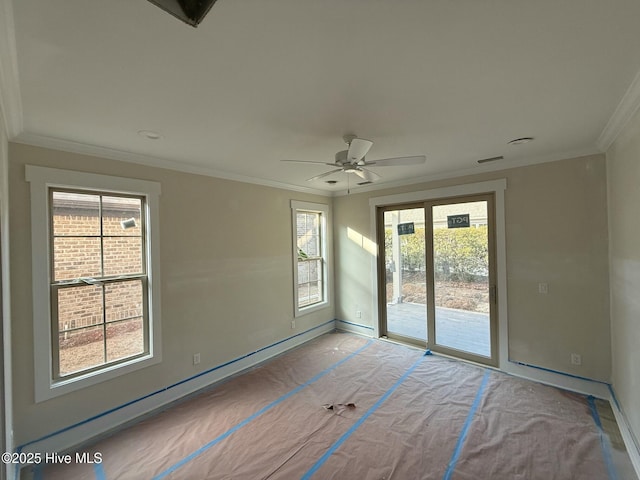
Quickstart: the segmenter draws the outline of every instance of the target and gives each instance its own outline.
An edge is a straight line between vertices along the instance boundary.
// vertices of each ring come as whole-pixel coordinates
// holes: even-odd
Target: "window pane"
[[[101,276],[100,253],[100,238],[72,237],[59,237],[54,239],[54,281],[72,280],[83,277],[96,277]]]
[[[309,285],[310,284],[307,283],[300,285],[298,287],[298,303],[299,307],[303,307],[308,305],[312,302],[310,300],[309,289]]]
[[[318,260],[302,261],[298,263],[298,304],[300,307],[309,305],[323,301],[322,274],[322,260]]]
[[[59,335],[59,356],[60,360],[59,364],[60,376],[64,376],[79,371],[104,364],[104,349],[103,326],[97,327],[90,327],[69,332],[61,332]]]
[[[141,236],[141,209],[142,204],[141,199],[137,198],[114,197],[104,196],[102,207],[103,235],[108,236]]]
[[[134,319],[108,324],[106,328],[107,336],[107,361],[114,361],[140,354],[144,352],[144,338],[143,319],[140,317]]]
[[[105,285],[106,322],[110,322],[143,316],[143,311],[142,305],[143,303],[143,284],[141,280],[134,280],[124,282],[110,283]]]
[[[104,254],[104,276],[143,273],[142,256],[142,239],[139,237],[105,237],[103,240]]]
[[[322,301],[322,288],[321,281],[320,280],[309,283],[309,294],[308,292],[309,300],[309,304],[317,303]]]
[[[102,287],[97,285],[83,285],[83,286],[63,288],[58,290],[58,332],[101,324],[103,322],[102,293]]]
[[[52,206],[53,218],[53,232],[54,236],[87,236],[100,234],[100,226],[99,217],[100,211],[99,196],[86,194],[62,192],[53,192]]]
[[[321,255],[320,234],[320,214],[311,212],[297,213],[297,245],[306,255],[312,257]]]

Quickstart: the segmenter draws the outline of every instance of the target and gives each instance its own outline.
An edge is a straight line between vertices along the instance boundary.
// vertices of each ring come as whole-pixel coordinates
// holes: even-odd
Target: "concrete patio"
[[[489,314],[472,312],[464,310],[436,307],[436,343],[440,345],[487,357],[490,357],[490,337]],[[389,332],[423,340],[427,339],[426,308],[425,304],[409,303],[387,304],[387,328]]]

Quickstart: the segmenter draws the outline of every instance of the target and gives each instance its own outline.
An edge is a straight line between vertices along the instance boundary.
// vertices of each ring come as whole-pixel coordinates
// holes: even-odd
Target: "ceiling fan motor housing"
[[[344,151],[340,151],[335,154],[335,164],[341,166],[348,165],[351,163],[348,159],[348,150],[342,150]]]

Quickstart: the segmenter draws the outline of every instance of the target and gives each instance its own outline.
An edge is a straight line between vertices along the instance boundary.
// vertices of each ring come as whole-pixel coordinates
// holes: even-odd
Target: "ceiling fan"
[[[354,173],[367,183],[376,181],[382,178],[379,175],[365,167],[373,166],[377,167],[388,166],[416,165],[425,163],[426,159],[425,155],[402,157],[389,158],[372,161],[366,161],[365,156],[373,145],[372,141],[359,138],[355,135],[346,135],[342,138],[348,146],[348,149],[337,152],[333,163],[312,161],[296,160],[281,160],[286,162],[305,163],[309,164],[326,165],[334,167],[339,167],[334,169],[307,179],[309,181],[314,181],[339,172],[349,173]]]

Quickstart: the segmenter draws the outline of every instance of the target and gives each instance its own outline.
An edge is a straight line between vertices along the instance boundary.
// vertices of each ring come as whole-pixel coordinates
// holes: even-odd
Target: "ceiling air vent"
[[[197,27],[217,0],[148,0],[153,4],[157,6],[186,23],[194,27]]]
[[[487,158],[479,160],[477,160],[477,163],[481,164],[484,163],[501,160],[505,158],[502,156],[497,156],[495,157]]]

